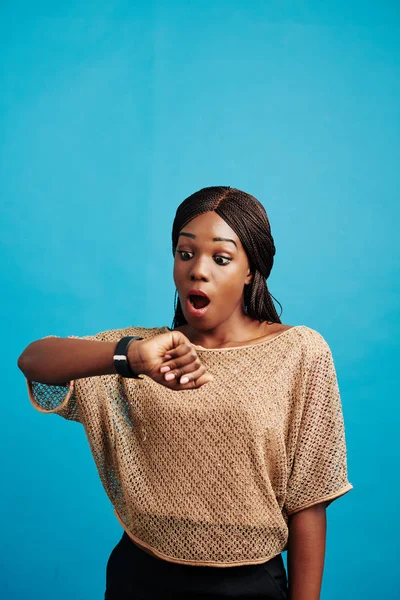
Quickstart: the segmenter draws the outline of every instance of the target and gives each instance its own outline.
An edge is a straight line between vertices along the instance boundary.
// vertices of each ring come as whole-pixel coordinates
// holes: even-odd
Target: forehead
[[[240,240],[232,228],[215,212],[208,212],[194,218],[190,221],[182,228],[181,232],[193,234],[196,236],[196,242],[206,242],[211,241],[215,237],[221,237],[231,239],[235,241],[238,249],[242,247]]]

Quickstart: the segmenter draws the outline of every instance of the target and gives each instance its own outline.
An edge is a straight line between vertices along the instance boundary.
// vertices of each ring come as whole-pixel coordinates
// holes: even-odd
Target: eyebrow
[[[220,237],[216,237],[211,240],[213,241],[223,241],[232,242],[236,247],[237,249],[237,245],[236,242],[232,239]],[[189,233],[185,232],[181,232],[180,231],[179,236],[185,236],[194,239],[196,238],[196,235],[194,234]]]

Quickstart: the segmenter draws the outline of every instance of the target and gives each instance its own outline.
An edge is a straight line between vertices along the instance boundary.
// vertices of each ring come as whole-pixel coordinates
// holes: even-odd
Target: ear
[[[253,278],[253,274],[249,268],[248,273],[245,279],[245,285],[247,285],[251,283]]]

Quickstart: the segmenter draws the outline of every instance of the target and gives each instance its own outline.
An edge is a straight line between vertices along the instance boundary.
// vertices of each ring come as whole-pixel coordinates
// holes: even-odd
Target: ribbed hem
[[[340,497],[345,494],[352,489],[353,489],[353,485],[349,482],[346,486],[331,494],[311,501],[294,509],[287,513],[289,517],[290,516],[300,511],[320,503],[324,502],[328,502],[328,505],[334,500]]]
[[[156,550],[133,535],[127,528],[119,516],[116,510],[114,508],[114,514],[122,527],[132,541],[142,549],[156,558],[162,559],[169,562],[194,566],[208,566],[224,568],[239,566],[253,565],[265,563],[281,553],[284,549],[286,545],[283,545],[281,550],[261,559],[254,561],[242,561],[225,563],[223,562],[216,563],[211,561],[195,561],[172,557],[164,554]]]
[[[74,390],[74,381],[69,382],[69,386],[68,391],[66,388],[66,396],[58,406],[52,409],[45,409],[36,401],[35,396],[33,391],[32,382],[26,378],[26,382],[28,390],[28,396],[31,403],[36,410],[42,413],[49,414],[56,414],[60,412],[63,408],[67,406],[71,396]],[[46,385],[51,385],[50,383]]]

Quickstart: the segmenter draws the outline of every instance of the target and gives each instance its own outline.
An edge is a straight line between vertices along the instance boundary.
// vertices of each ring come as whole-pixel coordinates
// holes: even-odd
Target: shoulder
[[[85,339],[103,341],[114,341],[116,342],[123,337],[130,336],[136,336],[148,339],[160,334],[164,333],[169,330],[166,326],[160,327],[129,326],[124,328],[113,329],[102,331],[93,335],[83,336],[80,339]],[[79,337],[77,336],[68,336],[71,337]]]
[[[332,381],[332,375],[336,375],[335,366],[330,347],[326,339],[322,333],[310,327],[303,325],[295,327],[292,333],[292,341],[293,355],[296,359],[296,366],[299,370],[299,375],[305,383],[310,381],[310,377],[328,381]]]
[[[301,344],[302,348],[307,356],[311,358],[331,353],[331,349],[325,337],[318,331],[310,327],[303,325],[295,327],[296,332]]]

